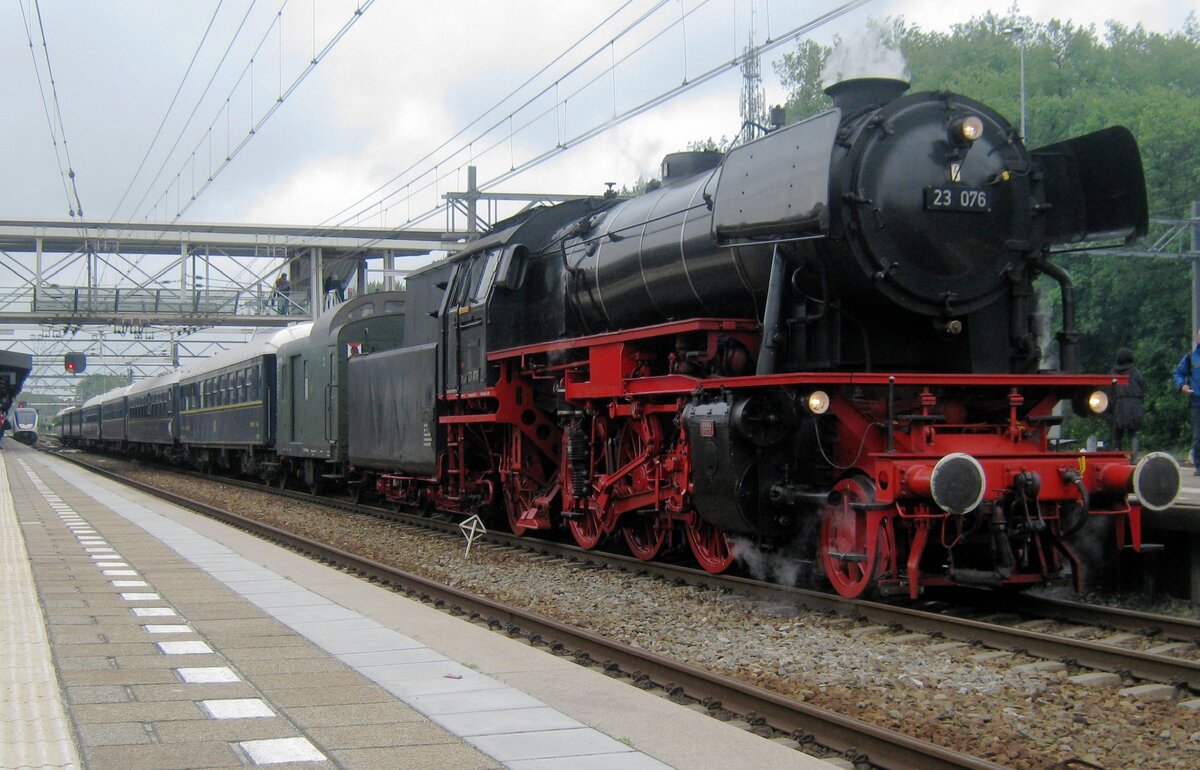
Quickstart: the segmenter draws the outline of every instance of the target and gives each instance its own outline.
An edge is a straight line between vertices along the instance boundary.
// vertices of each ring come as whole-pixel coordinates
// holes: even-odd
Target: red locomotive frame
[[[718,573],[732,566],[736,549],[728,534],[704,519],[693,503],[694,453],[680,419],[686,404],[712,395],[773,389],[797,394],[823,389],[832,394],[821,424],[837,435],[828,462],[840,471],[821,510],[817,555],[833,587],[845,596],[863,596],[879,590],[918,596],[923,587],[980,581],[1002,586],[1043,582],[1058,575],[1066,560],[1080,589],[1084,565],[1061,536],[1073,514],[1114,517],[1116,544],[1141,549],[1140,505],[1127,499],[1134,467],[1127,456],[1116,452],[1071,453],[1050,448],[1051,411],[1065,393],[1107,387],[1113,378],[1099,375],[799,372],[731,377],[683,375],[672,341],[687,336],[700,359],[730,348],[756,354],[762,328],[751,320],[695,319],[493,352],[487,357],[499,375],[494,387],[444,400],[440,423],[447,440],[437,480],[380,476],[376,487],[388,500],[412,502],[418,498],[463,514],[503,508],[514,533],[546,531],[564,523],[580,547],[592,548],[619,531],[633,555],[650,560],[683,535],[702,568]],[[937,507],[931,495],[931,477],[938,462],[949,454],[974,457],[988,482],[981,501],[988,505],[1032,505],[1025,518],[1036,530],[1003,571],[983,576],[953,565],[956,540],[963,538],[964,518]],[[557,393],[573,413],[586,418],[586,428],[573,428],[571,415],[548,414],[533,398],[538,390]],[[888,418],[888,390],[917,394],[906,401],[914,410]],[[1010,499],[1022,476],[1041,482],[1029,499]],[[975,402],[991,402],[991,420],[965,419],[980,410]],[[568,461],[574,451],[588,460],[582,469]],[[948,558],[951,568],[936,568]]]

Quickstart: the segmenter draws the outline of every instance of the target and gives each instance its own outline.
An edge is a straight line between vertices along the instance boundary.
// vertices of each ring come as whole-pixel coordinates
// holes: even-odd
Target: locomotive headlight
[[[1102,414],[1108,409],[1109,403],[1109,398],[1106,392],[1098,389],[1090,394],[1087,401],[1088,408],[1095,414]]]
[[[979,117],[973,115],[954,120],[951,124],[949,132],[951,140],[958,145],[969,145],[982,137],[984,129],[983,122]]]
[[[818,390],[812,392],[808,397],[806,401],[806,405],[811,414],[820,415],[826,413],[830,406],[830,397],[825,391]]]

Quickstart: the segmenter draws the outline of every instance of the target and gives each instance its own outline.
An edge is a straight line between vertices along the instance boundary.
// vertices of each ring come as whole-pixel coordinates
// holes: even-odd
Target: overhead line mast
[[[755,42],[755,6],[752,0],[750,7],[750,23],[748,41],[741,64],[741,69],[743,76],[743,86],[740,105],[740,115],[742,123],[739,144],[750,142],[765,133],[766,115],[766,99],[761,74],[761,57]]]

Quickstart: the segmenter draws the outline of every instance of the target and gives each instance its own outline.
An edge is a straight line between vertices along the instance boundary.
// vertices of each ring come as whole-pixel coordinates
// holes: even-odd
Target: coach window
[[[310,387],[309,378],[307,370],[307,359],[304,359],[302,367],[303,377],[304,399],[307,401],[310,395]]]
[[[475,259],[470,259],[458,265],[456,282],[453,295],[453,305],[457,307],[467,305],[474,291],[474,280],[477,276]]]
[[[359,320],[363,318],[369,317],[374,315],[375,311],[374,303],[365,303],[349,313],[346,320],[349,321]]]
[[[256,367],[251,370],[250,389],[250,398],[253,400],[260,400],[260,388],[259,369]]]
[[[496,273],[502,252],[500,249],[491,249],[481,258],[477,256],[476,261],[483,260],[482,271],[478,281],[472,292],[472,304],[482,303],[486,298]],[[477,265],[473,271],[478,269]]]

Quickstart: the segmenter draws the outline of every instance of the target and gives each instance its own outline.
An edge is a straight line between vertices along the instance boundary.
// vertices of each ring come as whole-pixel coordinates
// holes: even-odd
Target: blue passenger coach
[[[178,383],[179,441],[182,449],[196,467],[229,469],[248,474],[256,473],[266,459],[265,450],[274,446],[275,432],[276,351],[282,343],[308,334],[312,323],[302,323],[216,355],[204,361],[181,370]]]

